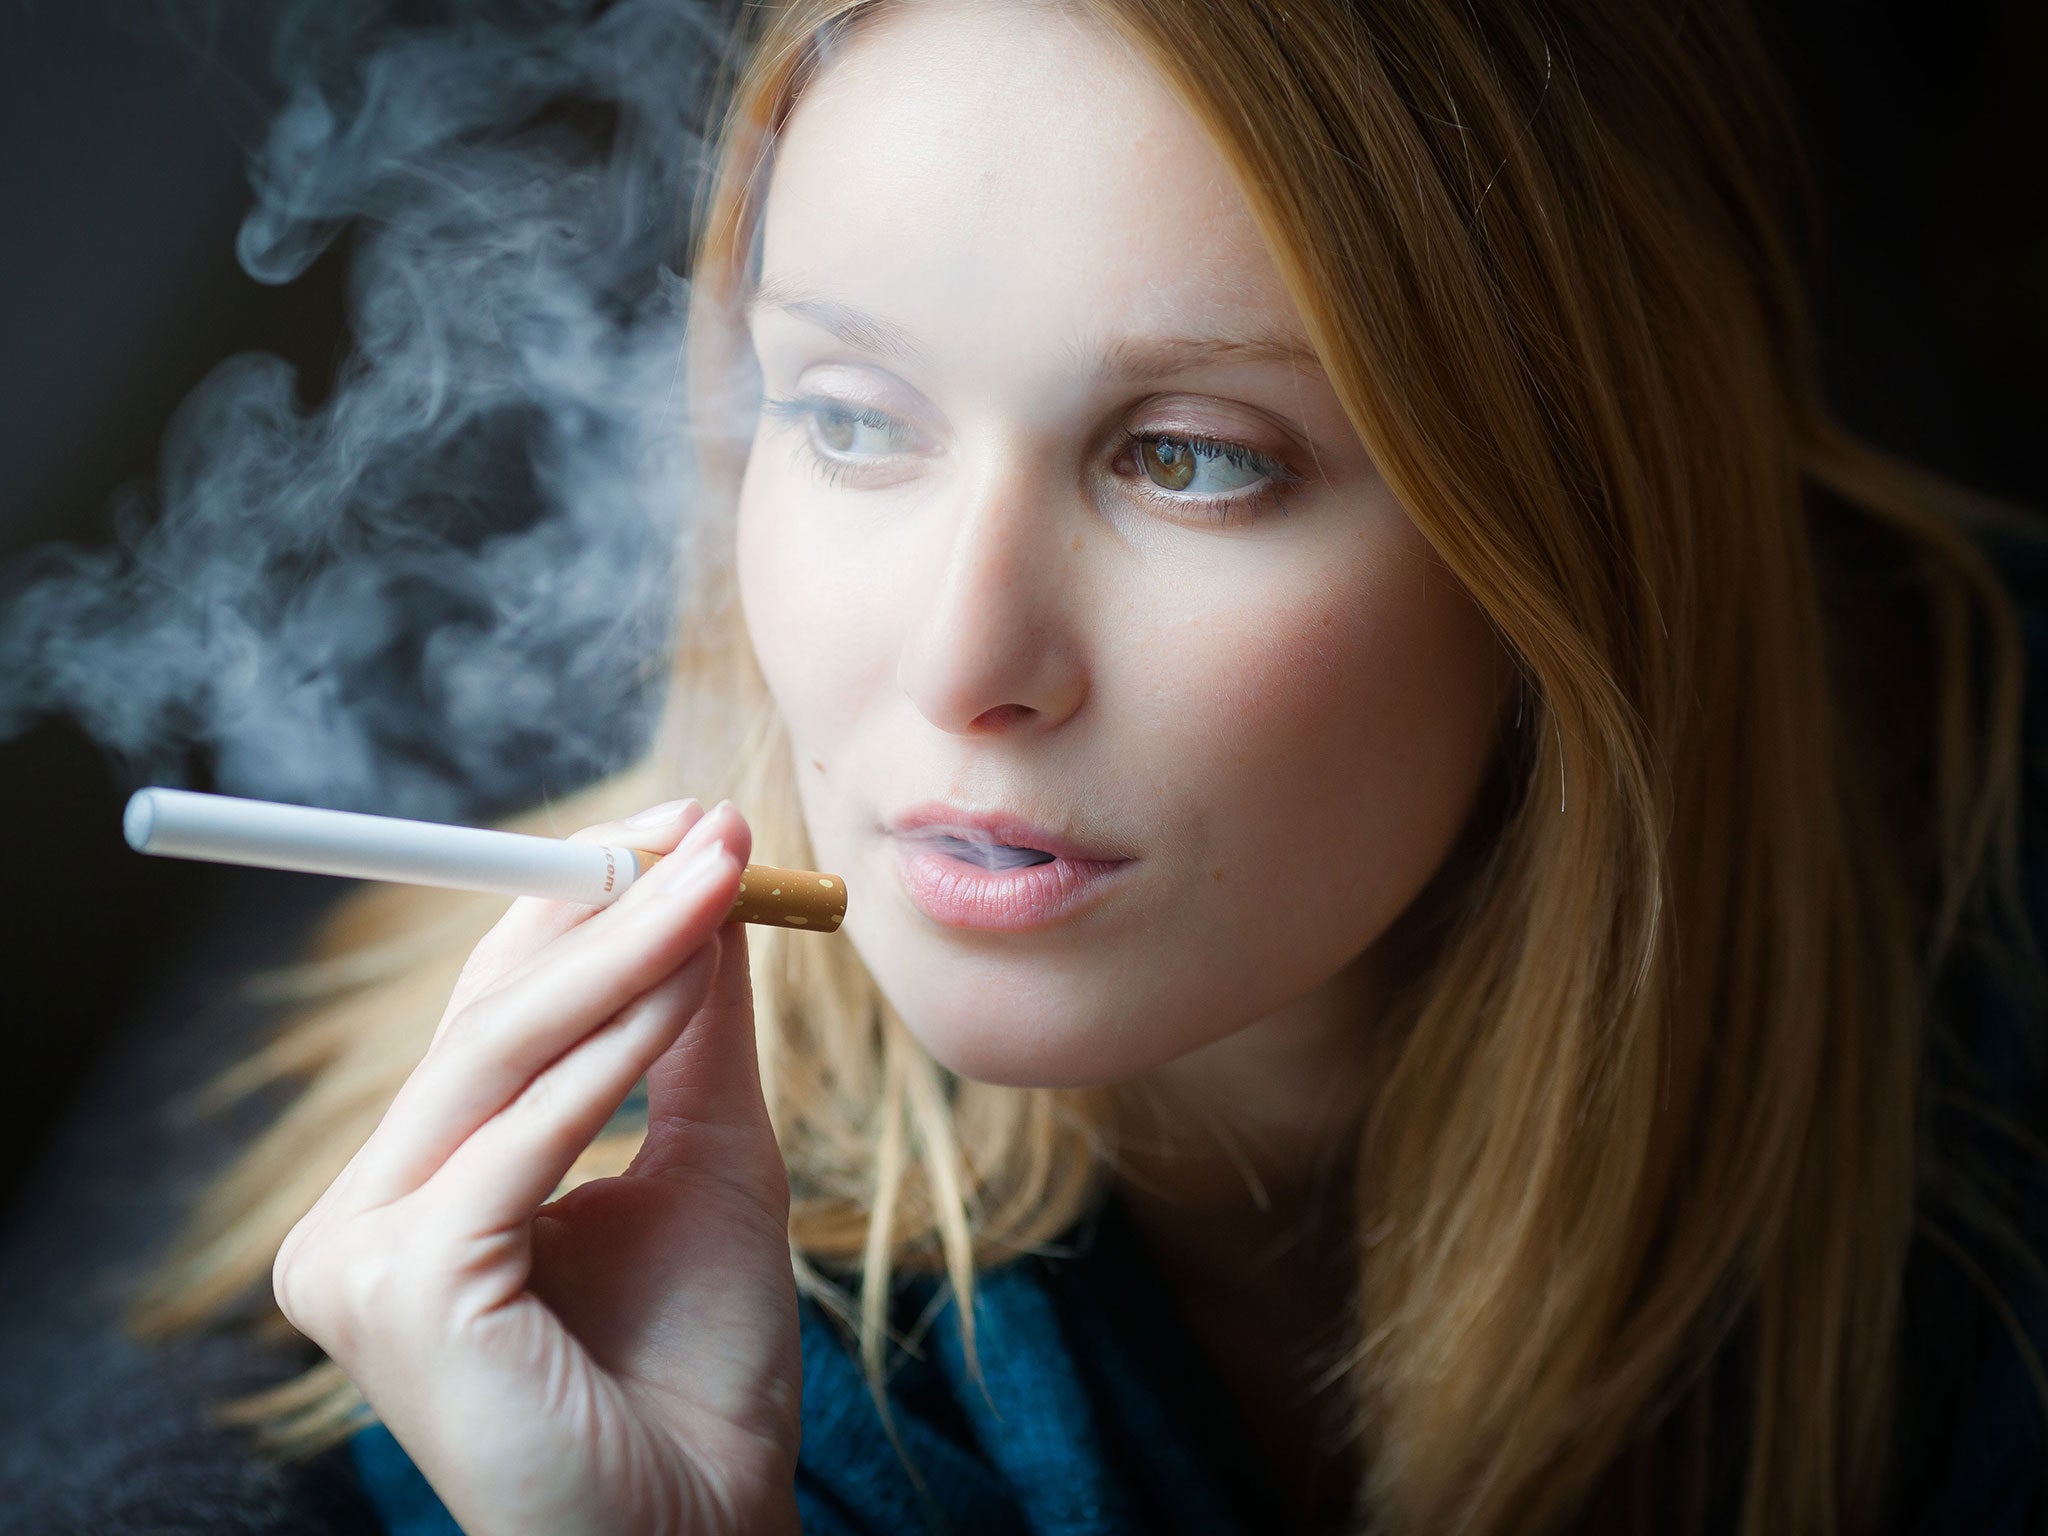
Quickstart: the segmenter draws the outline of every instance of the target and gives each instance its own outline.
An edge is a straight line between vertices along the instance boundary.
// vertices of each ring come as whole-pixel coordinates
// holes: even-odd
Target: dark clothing
[[[878,1536],[929,1531],[989,1536],[1123,1536],[1127,1533],[1258,1533],[1276,1528],[1258,1512],[1282,1507],[1260,1484],[1236,1410],[1165,1303],[1166,1291],[1114,1200],[1077,1234],[1079,1251],[1069,1260],[1027,1259],[984,1275],[976,1309],[986,1397],[965,1375],[956,1312],[949,1301],[932,1327],[923,1359],[905,1359],[888,1385],[897,1430],[927,1489],[922,1500],[885,1434],[854,1353],[819,1307],[803,1303],[803,1440],[796,1488],[806,1536]],[[1915,1390],[1909,1397],[1895,1513],[1915,1536],[2030,1536],[2048,1522],[2048,1425],[2022,1356],[1986,1304],[1938,1255],[1915,1254]],[[461,1536],[458,1527],[392,1437],[377,1426],[351,1442],[358,1465],[392,1536]],[[2034,1347],[2048,1346],[2048,1311],[2032,1313]],[[898,1315],[914,1318],[928,1290],[916,1286]],[[2048,1222],[2032,1234],[2048,1246]]]
[[[812,1536],[935,1531],[971,1536],[1100,1536],[1149,1530],[1203,1536],[1270,1529],[1257,1513],[1273,1505],[1261,1491],[1233,1405],[1163,1303],[1165,1293],[1121,1207],[1113,1200],[1075,1232],[1071,1259],[1027,1258],[982,1275],[976,1292],[977,1346],[986,1394],[967,1377],[955,1306],[948,1299],[925,1339],[920,1357],[899,1356],[888,1387],[896,1430],[926,1486],[922,1499],[890,1442],[852,1348],[823,1309],[807,1298],[802,1302],[803,1436],[797,1485],[804,1530]],[[358,1435],[352,1445],[367,1484],[396,1536],[446,1536],[459,1530],[392,1437],[379,1426]],[[896,1317],[907,1330],[933,1294],[933,1282],[922,1278],[900,1286]]]

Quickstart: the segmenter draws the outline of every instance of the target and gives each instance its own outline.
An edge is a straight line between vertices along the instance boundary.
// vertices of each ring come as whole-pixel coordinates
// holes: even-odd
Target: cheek
[[[1208,826],[1198,843],[1218,851],[1202,875],[1243,924],[1314,937],[1338,956],[1356,952],[1399,914],[1439,865],[1472,803],[1490,748],[1498,674],[1491,630],[1411,528],[1398,541],[1321,582],[1311,591],[1297,586],[1257,607],[1188,622],[1170,700],[1162,698],[1162,769],[1205,802],[1188,810]]]
[[[863,593],[858,551],[812,537],[793,537],[785,512],[802,493],[772,447],[756,446],[743,480],[738,504],[735,543],[735,576],[744,620],[757,660],[780,715],[798,738],[829,742],[850,724],[850,712],[867,694],[868,675],[888,653],[885,644],[864,630],[877,620],[877,605]]]

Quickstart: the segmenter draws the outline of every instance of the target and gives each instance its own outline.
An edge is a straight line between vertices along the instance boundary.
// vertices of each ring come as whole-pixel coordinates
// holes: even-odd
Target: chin
[[[994,1017],[985,1012],[965,1017],[936,1017],[899,1009],[909,1031],[938,1063],[960,1078],[992,1085],[1023,1088],[1093,1088],[1120,1080],[1144,1069],[1108,1059],[1102,1050],[1100,1032],[1094,1024],[1051,1024]]]

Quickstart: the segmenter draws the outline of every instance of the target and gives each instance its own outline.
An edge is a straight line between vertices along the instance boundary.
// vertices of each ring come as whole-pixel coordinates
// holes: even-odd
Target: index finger
[[[475,946],[456,983],[432,1041],[439,1042],[450,1018],[466,1001],[504,971],[592,917],[600,908],[539,897],[519,897]],[[565,840],[624,847],[659,855],[670,854],[706,813],[695,796],[659,804],[628,818],[595,824],[573,833]]]

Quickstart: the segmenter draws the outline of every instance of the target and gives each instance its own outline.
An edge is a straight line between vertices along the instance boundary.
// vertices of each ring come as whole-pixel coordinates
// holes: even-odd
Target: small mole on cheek
[[[811,764],[816,771],[823,775],[825,771],[822,762],[814,756],[811,760]]]
[[[1220,868],[1212,870],[1212,881],[1221,882],[1224,878],[1224,870]]]
[[[1082,535],[1076,534],[1070,547],[1073,552],[1077,553],[1081,552],[1083,545]]]

